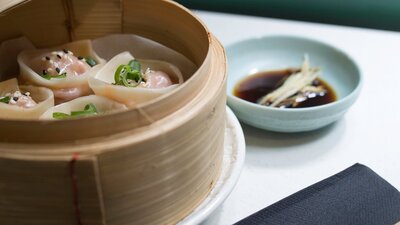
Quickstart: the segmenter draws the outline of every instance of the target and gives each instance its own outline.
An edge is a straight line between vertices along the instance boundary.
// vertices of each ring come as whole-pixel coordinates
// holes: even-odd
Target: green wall
[[[383,29],[400,31],[400,0],[246,0],[178,0],[178,2],[189,8],[216,11],[271,17],[327,23]]]

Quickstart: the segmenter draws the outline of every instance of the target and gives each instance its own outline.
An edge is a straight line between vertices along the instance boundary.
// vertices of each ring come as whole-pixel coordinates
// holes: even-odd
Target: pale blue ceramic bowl
[[[239,119],[243,122],[252,126],[267,130],[282,132],[296,132],[309,131],[323,127],[341,118],[355,101],[360,93],[362,78],[361,73],[355,62],[347,55],[340,50],[327,44],[317,41],[298,37],[284,36],[267,36],[260,38],[256,38],[242,41],[234,44],[227,47],[228,65],[228,103]],[[263,106],[243,100],[233,95],[234,86],[247,75],[260,71],[279,69],[290,67],[300,67],[305,53],[309,55],[311,65],[322,69],[322,73],[321,78],[332,86],[338,97],[338,101],[324,105],[306,108],[290,109],[282,109]]]

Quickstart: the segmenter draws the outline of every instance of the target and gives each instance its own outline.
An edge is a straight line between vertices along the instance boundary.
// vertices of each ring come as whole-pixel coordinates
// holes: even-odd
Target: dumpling
[[[81,97],[73,100],[53,107],[47,110],[41,117],[41,119],[68,119],[79,118],[83,117],[92,116],[120,111],[126,110],[128,108],[124,105],[104,97],[101,96],[91,95],[88,96]]]
[[[99,70],[97,74],[89,79],[89,84],[97,96],[98,95],[107,97],[131,107],[144,102],[151,100],[175,89],[179,84],[183,83],[183,78],[179,69],[175,66],[167,62],[155,60],[146,60],[136,59],[128,52],[123,52],[113,58]]]
[[[54,106],[54,97],[53,93],[50,89],[42,87],[28,86],[18,86],[17,79],[14,78],[0,83],[0,118],[5,119],[38,119],[45,111]]]
[[[97,72],[105,62],[105,60],[101,59],[92,49],[91,41],[86,40],[69,43],[55,48],[47,49],[24,51],[18,55],[18,63],[20,67],[20,76],[19,78],[22,83],[31,84],[50,88],[54,93],[55,99],[57,104],[71,100],[81,96],[90,95],[92,92],[88,85],[88,78]]]

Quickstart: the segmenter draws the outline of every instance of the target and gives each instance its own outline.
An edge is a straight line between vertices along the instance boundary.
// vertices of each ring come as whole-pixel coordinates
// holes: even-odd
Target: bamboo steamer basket
[[[226,88],[226,60],[223,47],[197,18],[189,10],[171,1],[149,0],[32,0],[8,0],[0,2],[0,42],[23,35],[39,47],[49,47],[80,39],[90,39],[114,33],[132,33],[154,40],[183,54],[198,66],[198,70],[177,89],[152,101],[122,113],[66,121],[0,120],[0,224],[38,224],[42,225],[53,224],[67,225],[74,224],[90,225],[95,224],[174,224],[186,216],[206,197],[220,173],[224,143]]]

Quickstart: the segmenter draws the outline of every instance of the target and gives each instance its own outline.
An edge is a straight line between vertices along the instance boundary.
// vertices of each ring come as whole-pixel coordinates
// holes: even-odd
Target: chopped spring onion
[[[94,104],[90,103],[85,106],[83,111],[73,111],[71,112],[71,116],[84,116],[97,114],[97,110]]]
[[[97,109],[94,104],[90,103],[84,107],[84,110],[80,111],[72,111],[70,115],[65,113],[59,112],[54,112],[53,114],[53,118],[56,119],[64,119],[76,117],[83,117],[88,116],[97,115],[98,113]]]
[[[138,86],[143,79],[143,77],[141,71],[141,64],[136,60],[132,60],[127,64],[129,65],[120,65],[117,69],[114,75],[115,84],[124,86],[129,87],[134,87]]]
[[[131,70],[141,71],[141,65],[139,61],[135,60],[131,60],[128,65],[133,69]]]
[[[88,65],[92,67],[93,67],[98,64],[96,62],[93,58],[89,57],[86,57],[85,60]]]
[[[64,113],[58,112],[54,112],[53,114],[53,118],[56,119],[63,119],[70,118],[71,116],[71,115]]]
[[[48,80],[53,79],[66,78],[66,73],[61,73],[63,74],[53,76],[48,74],[43,74],[41,75],[43,78]]]
[[[2,98],[1,97],[0,102],[4,103],[9,104],[9,103],[11,99],[11,97],[9,96],[7,96]]]

